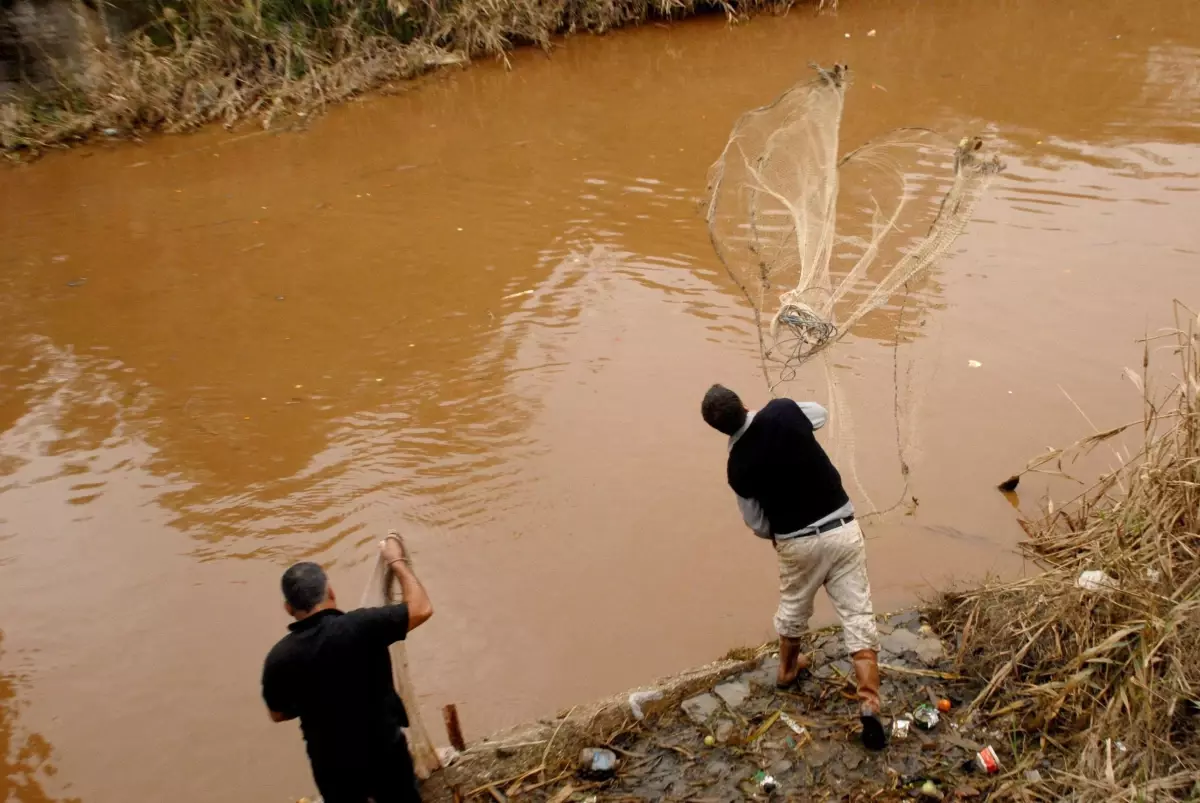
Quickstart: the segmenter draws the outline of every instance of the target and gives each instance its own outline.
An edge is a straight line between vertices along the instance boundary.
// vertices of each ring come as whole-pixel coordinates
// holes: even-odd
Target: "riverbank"
[[[764,10],[787,10],[793,0],[672,0],[573,0],[569,2],[460,0],[447,4],[410,4],[401,0],[357,0],[345,3],[281,0],[233,4],[204,0],[182,3],[161,0],[148,4],[91,4],[74,0],[39,4],[24,0],[0,30],[0,61],[11,63],[15,90],[0,106],[0,147],[11,155],[76,142],[98,133],[117,138],[155,130],[178,132],[211,123],[257,122],[267,128],[302,118],[388,81],[411,78],[438,67],[461,64],[477,58],[502,58],[513,46],[533,45],[549,50],[553,35],[600,32],[653,19],[676,19],[698,13],[721,12],[731,19]]]
[[[773,687],[777,660],[766,646],[744,660],[730,659],[629,694],[501,735],[472,747],[427,785],[429,800],[575,800],[879,800],[1144,801],[1195,800],[1200,793],[1200,318],[1177,304],[1178,328],[1153,339],[1179,358],[1177,387],[1156,398],[1141,375],[1129,374],[1145,393],[1145,420],[1110,429],[1033,460],[1025,470],[1062,469],[1079,454],[1142,428],[1142,447],[1064,506],[1049,505],[1043,518],[1022,522],[1029,537],[1022,548],[1045,572],[1019,581],[945,594],[923,611],[880,617],[883,712],[894,738],[883,753],[869,753],[857,743],[852,676],[834,628],[815,635],[809,648],[815,671],[792,691]],[[590,772],[580,751],[590,747],[611,750],[618,764],[601,778]],[[941,720],[918,729],[918,707],[941,707]],[[1008,493],[1020,486],[1020,473],[1002,484]],[[985,772],[989,757],[1000,766]]]
[[[638,800],[734,800],[775,799],[899,799],[877,797],[886,790],[902,796],[929,783],[960,797],[975,797],[992,782],[974,771],[973,755],[994,737],[951,713],[927,732],[913,725],[906,738],[894,738],[887,752],[869,753],[858,743],[852,672],[842,655],[839,629],[831,628],[816,634],[810,647],[816,664],[813,673],[792,689],[780,691],[773,685],[779,658],[766,646],[751,657],[732,657],[647,687],[506,732],[474,745],[423,787],[426,800],[529,800],[533,801]],[[955,656],[915,610],[880,618],[885,714],[890,721],[907,717],[918,706],[971,699],[981,686],[951,671]],[[594,773],[580,766],[580,753],[589,748],[609,749],[619,760],[611,773]]]

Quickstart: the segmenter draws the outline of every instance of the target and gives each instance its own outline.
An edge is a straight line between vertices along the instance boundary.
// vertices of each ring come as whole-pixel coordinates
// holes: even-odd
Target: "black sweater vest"
[[[814,436],[812,423],[794,401],[786,398],[772,400],[757,413],[730,451],[727,468],[728,483],[740,497],[757,500],[762,507],[774,534],[787,534],[803,529],[840,508],[849,501],[838,472]]]

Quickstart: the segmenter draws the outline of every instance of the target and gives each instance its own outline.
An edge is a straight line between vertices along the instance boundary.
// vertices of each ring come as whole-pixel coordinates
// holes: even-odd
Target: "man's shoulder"
[[[289,632],[277,641],[267,653],[264,663],[267,667],[283,665],[293,659],[299,647],[295,633]]]
[[[798,402],[790,398],[784,397],[781,397],[770,400],[767,404],[763,406],[762,411],[767,411],[778,414],[779,413],[787,414],[801,411]]]

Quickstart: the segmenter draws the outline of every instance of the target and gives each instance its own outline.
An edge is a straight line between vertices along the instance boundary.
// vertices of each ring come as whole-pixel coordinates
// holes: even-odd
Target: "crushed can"
[[[993,747],[987,746],[977,753],[975,761],[976,765],[987,774],[990,775],[998,773],[1000,768],[1000,763],[996,752]]]
[[[926,704],[921,704],[913,711],[913,719],[920,728],[924,730],[931,730],[937,726],[940,720],[940,716],[937,710],[932,705]]]

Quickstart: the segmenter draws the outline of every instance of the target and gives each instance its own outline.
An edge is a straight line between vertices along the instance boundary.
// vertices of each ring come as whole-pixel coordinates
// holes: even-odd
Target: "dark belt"
[[[783,540],[792,540],[799,538],[817,535],[836,529],[854,521],[854,514],[846,517],[832,520],[823,524],[812,530],[807,531]],[[772,541],[777,543],[779,541],[773,534]]]

